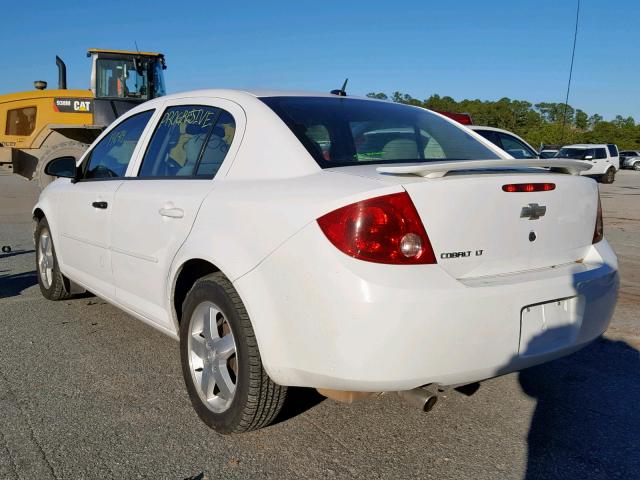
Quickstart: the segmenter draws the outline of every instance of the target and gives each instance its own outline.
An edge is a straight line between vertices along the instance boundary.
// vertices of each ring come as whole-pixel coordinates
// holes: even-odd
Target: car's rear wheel
[[[610,167],[607,171],[601,178],[601,183],[607,184],[611,184],[614,182],[615,178],[615,169],[611,167]]]
[[[274,383],[269,377],[263,367],[254,331],[243,303],[229,280],[220,273],[214,273],[197,281],[187,295],[183,305],[180,329],[180,345],[183,374],[192,405],[201,419],[210,427],[223,434],[238,433],[261,428],[271,423],[282,408],[287,389]]]
[[[64,277],[60,271],[57,260],[51,232],[46,218],[42,218],[38,223],[35,234],[36,252],[36,261],[38,282],[42,295],[49,300],[61,300],[69,298],[70,294],[66,289]]]

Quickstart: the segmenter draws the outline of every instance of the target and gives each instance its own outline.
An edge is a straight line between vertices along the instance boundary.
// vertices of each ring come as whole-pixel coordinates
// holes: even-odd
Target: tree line
[[[389,100],[400,103],[414,105],[438,111],[445,111],[470,114],[474,124],[502,128],[513,132],[527,140],[531,145],[537,148],[545,144],[604,143],[616,143],[620,149],[640,149],[640,127],[631,116],[625,118],[619,114],[611,121],[605,121],[601,115],[597,114],[590,115],[584,111],[563,103],[544,102],[533,104],[527,101],[505,98],[495,101],[474,99],[457,101],[451,97],[434,94],[424,100],[420,100],[400,92],[395,92],[390,97],[384,93],[371,92],[367,97]]]

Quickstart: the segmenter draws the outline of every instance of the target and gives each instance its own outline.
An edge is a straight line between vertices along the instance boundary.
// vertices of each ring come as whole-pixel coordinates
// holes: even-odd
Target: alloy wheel
[[[53,272],[54,262],[52,244],[49,231],[46,227],[41,230],[38,244],[37,259],[39,274],[43,285],[46,289],[50,288],[53,282]]]
[[[237,354],[235,339],[230,326],[224,314],[217,305],[212,302],[203,302],[196,307],[190,320],[190,334],[188,338],[189,365],[194,385],[202,402],[212,411],[216,413],[222,413],[229,408],[235,395],[238,370]]]

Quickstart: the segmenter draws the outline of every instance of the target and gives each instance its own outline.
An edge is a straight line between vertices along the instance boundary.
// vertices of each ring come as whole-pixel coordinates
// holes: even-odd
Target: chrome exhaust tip
[[[401,391],[397,392],[398,396],[410,405],[415,407],[426,413],[433,409],[438,400],[437,389],[435,386],[428,385],[428,386],[419,387],[411,390]]]

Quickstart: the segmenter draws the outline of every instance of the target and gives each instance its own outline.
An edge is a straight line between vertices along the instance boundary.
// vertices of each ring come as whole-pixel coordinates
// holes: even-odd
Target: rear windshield
[[[452,160],[466,160],[499,159],[498,155],[474,138],[462,128],[454,125],[427,110],[395,103],[335,97],[270,97],[260,99],[276,112],[297,137],[322,168],[375,163],[379,164]]]

